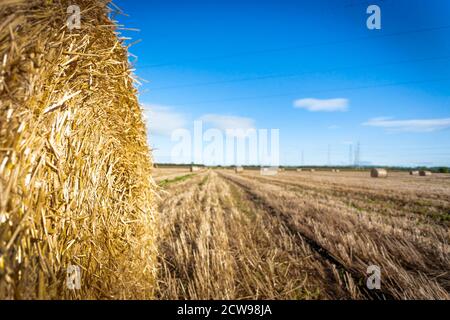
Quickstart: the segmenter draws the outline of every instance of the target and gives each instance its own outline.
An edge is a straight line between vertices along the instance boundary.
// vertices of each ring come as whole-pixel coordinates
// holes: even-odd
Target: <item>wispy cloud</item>
[[[241,129],[246,130],[255,128],[255,122],[253,119],[244,117],[224,115],[214,114],[205,114],[198,119],[202,121],[209,124],[214,127],[218,129],[224,130],[231,129]]]
[[[423,119],[401,120],[395,120],[391,118],[373,118],[362,124],[362,125],[366,126],[379,127],[384,128],[389,131],[402,132],[431,132],[448,128],[450,128],[450,118],[430,119]]]
[[[328,99],[324,99],[306,98],[304,99],[299,99],[294,101],[294,107],[297,108],[305,109],[312,112],[344,112],[348,110],[348,103],[349,103],[348,99],[342,98]]]
[[[209,125],[214,128],[224,131],[224,133],[230,136],[237,137],[245,137],[249,135],[255,128],[255,121],[251,118],[236,116],[225,115],[215,114],[206,114],[202,116],[197,120],[203,121],[203,123]]]
[[[170,136],[173,131],[180,128],[184,128],[187,123],[186,117],[182,114],[175,111],[170,107],[152,104],[144,104],[143,106],[147,123],[149,129],[151,134],[156,135],[166,136]]]

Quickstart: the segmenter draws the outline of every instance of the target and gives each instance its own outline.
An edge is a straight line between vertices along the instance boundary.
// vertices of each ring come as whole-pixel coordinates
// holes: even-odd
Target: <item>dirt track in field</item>
[[[450,182],[449,176],[411,177],[404,173],[395,173],[387,179],[370,179],[366,173],[356,172],[330,173],[282,172],[275,176],[261,176],[258,171],[246,171],[241,175],[229,170],[206,170],[192,175],[186,170],[159,169],[155,179],[165,179],[159,206],[162,223],[159,242],[160,258],[159,291],[160,298],[183,299],[423,299],[450,299],[450,248],[449,244]],[[372,264],[381,268],[381,290],[369,290],[366,285],[367,269]]]

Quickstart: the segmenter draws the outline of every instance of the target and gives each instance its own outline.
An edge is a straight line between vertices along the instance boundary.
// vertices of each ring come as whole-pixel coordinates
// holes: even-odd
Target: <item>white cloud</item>
[[[166,136],[170,136],[173,131],[177,129],[183,128],[187,125],[187,121],[184,115],[175,111],[170,107],[152,104],[144,104],[143,106],[148,127],[151,134],[156,135]]]
[[[391,118],[373,118],[362,124],[362,125],[366,126],[379,127],[387,129],[389,131],[414,132],[431,132],[448,128],[450,128],[450,118],[432,119],[424,119],[402,120],[394,120]]]
[[[328,99],[324,99],[306,98],[304,99],[299,99],[294,101],[294,107],[297,108],[305,109],[312,112],[335,112],[337,111],[344,112],[348,110],[348,99],[342,98]]]
[[[213,114],[205,114],[198,119],[202,121],[209,124],[214,127],[221,130],[234,129],[244,129],[242,130],[254,129],[255,125],[254,124],[254,120],[250,118],[236,116],[232,116]]]

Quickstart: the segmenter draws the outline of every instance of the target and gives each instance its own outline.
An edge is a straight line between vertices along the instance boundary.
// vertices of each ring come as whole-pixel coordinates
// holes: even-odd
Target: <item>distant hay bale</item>
[[[235,168],[235,173],[242,173],[244,170],[244,168],[240,166],[236,167]]]
[[[0,2],[0,246],[0,299],[100,299],[152,298],[155,285],[156,256],[155,231],[154,185],[151,179],[152,166],[141,109],[137,99],[126,48],[116,35],[116,26],[108,17],[109,10],[103,0],[76,0],[81,10],[81,29],[67,30],[67,7],[74,1],[12,0]],[[81,271],[81,290],[69,290],[66,284],[66,273],[73,267]]]
[[[333,172],[339,173],[340,171],[340,169],[335,169],[335,171]]]
[[[419,175],[419,171],[415,170],[414,171],[410,171],[409,174],[412,175]]]
[[[268,176],[273,176],[277,174],[278,173],[278,169],[275,167],[261,167],[260,172],[261,175]]]
[[[431,176],[432,174],[432,172],[431,171],[421,170],[419,173],[420,176]]]
[[[388,175],[388,173],[386,169],[374,168],[371,171],[371,177],[374,178],[386,178]]]
[[[308,170],[311,172],[315,172],[317,170],[313,169]]]
[[[190,172],[196,172],[200,171],[200,168],[197,166],[191,166],[190,168]]]
[[[302,169],[298,168],[295,170],[298,172],[302,172]]]

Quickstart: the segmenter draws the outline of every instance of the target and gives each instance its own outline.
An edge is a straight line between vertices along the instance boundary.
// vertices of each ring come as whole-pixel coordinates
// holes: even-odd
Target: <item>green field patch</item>
[[[190,178],[196,174],[188,174],[186,175],[178,176],[172,179],[165,179],[157,183],[159,187],[165,187],[171,184],[184,181]]]

